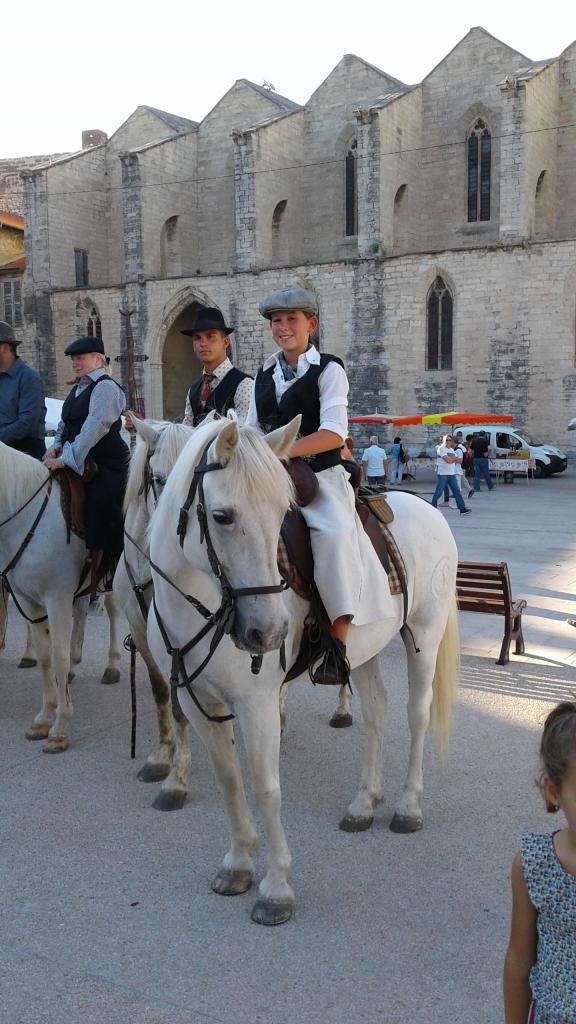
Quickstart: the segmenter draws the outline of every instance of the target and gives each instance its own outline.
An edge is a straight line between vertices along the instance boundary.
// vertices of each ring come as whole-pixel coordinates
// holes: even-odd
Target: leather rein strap
[[[53,478],[51,473],[47,478],[20,509],[0,524],[2,526],[9,522],[28,506],[47,484],[47,489],[40,508],[30,529],[25,536],[19,548],[6,567],[0,571],[0,578],[8,590],[20,614],[31,624],[38,624],[48,619],[47,615],[32,620],[23,610],[18,601],[8,578],[8,574],[17,564],[33,537],[36,529],[46,509],[52,489]]]
[[[200,542],[206,544],[209,563],[214,574],[220,583],[222,594],[221,604],[215,612],[210,612],[200,601],[183,591],[149,558],[151,568],[197,610],[206,621],[203,627],[183,647],[174,647],[153,596],[153,606],[159,629],[167,651],[172,660],[170,683],[177,688],[185,687],[195,705],[208,721],[220,723],[232,720],[234,715],[210,715],[201,705],[191,685],[202,672],[213,656],[223,637],[231,631],[235,616],[237,599],[246,596],[280,593],[286,589],[286,584],[243,588],[233,588],[215,551],[210,534],[205,506],[203,482],[204,474],[225,468],[221,462],[207,463],[207,455],[211,440],[203,451],[199,464],[195,467],[186,500],[180,510],[177,532],[182,549],[187,530],[190,509],[197,497],[196,510],[200,528]],[[184,661],[185,657],[209,632],[214,629],[208,653],[199,667],[187,676]],[[254,656],[252,670],[259,671],[262,656]],[[128,538],[141,553],[145,554],[135,541],[127,534]]]

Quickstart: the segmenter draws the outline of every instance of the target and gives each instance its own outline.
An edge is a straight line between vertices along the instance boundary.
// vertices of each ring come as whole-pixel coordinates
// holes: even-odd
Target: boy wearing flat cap
[[[211,410],[225,415],[230,408],[235,409],[240,425],[244,424],[253,390],[253,379],[232,365],[228,355],[229,345],[229,335],[235,329],[226,325],[221,310],[210,307],[200,307],[196,312],[191,327],[180,332],[184,335],[192,337],[194,353],[203,365],[202,376],[193,381],[187,397],[184,420],[185,425],[196,426]]]
[[[301,435],[290,450],[290,458],[303,457],[318,476],[318,495],[301,511],[310,529],[316,585],[331,623],[332,646],[314,670],[313,680],[318,683],[341,684],[349,680],[349,666],[346,655],[346,643],[350,621],[360,625],[391,616],[393,612],[389,589],[381,586],[382,568],[355,512],[354,494],[341,460],[340,450],[348,434],[347,401],[349,383],[342,362],[337,356],[318,352],[309,339],[318,327],[317,306],[313,294],[302,288],[289,288],[269,296],[260,303],[259,312],[270,321],[272,336],[280,351],[267,358],[258,371],[246,425],[258,427],[266,433],[288,423],[298,414],[302,415]]]
[[[123,549],[123,520],[122,505],[129,464],[129,450],[120,434],[122,424],[121,415],[126,406],[125,396],[119,384],[109,376],[102,339],[83,335],[65,348],[65,355],[70,356],[76,381],[63,405],[62,416],[51,449],[46,453],[45,464],[49,469],[68,468],[80,476],[84,475],[86,459],[91,456],[98,468],[96,475],[86,482],[86,545],[89,550],[103,551],[107,559],[101,563],[108,571]]]

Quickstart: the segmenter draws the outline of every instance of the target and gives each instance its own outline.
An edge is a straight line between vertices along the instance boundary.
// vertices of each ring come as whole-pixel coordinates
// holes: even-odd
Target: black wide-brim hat
[[[78,338],[66,347],[64,355],[69,356],[73,356],[94,353],[105,354],[103,342],[100,338],[89,336],[83,336]]]
[[[194,319],[190,327],[179,332],[183,335],[191,336],[198,332],[216,329],[222,331],[226,336],[234,331],[234,327],[226,326],[223,315],[219,309],[214,307],[199,307],[195,312]]]

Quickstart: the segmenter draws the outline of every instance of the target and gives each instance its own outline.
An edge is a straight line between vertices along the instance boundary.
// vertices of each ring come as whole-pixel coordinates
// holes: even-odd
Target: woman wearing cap
[[[66,348],[65,354],[70,357],[76,381],[62,407],[62,417],[55,435],[53,445],[46,454],[45,463],[49,469],[69,468],[81,477],[85,474],[87,460],[90,455],[97,467],[96,475],[86,481],[86,543],[89,550],[103,550],[107,557],[101,565],[108,570],[121,553],[123,545],[123,527],[122,504],[129,463],[129,449],[121,437],[121,415],[126,405],[125,397],[120,385],[109,376],[102,340],[94,337],[80,337]]]
[[[314,682],[341,684],[349,679],[346,643],[350,621],[362,625],[394,614],[388,587],[382,587],[382,568],[355,512],[354,495],[341,461],[340,449],[348,434],[347,406],[348,380],[341,360],[333,355],[318,352],[310,340],[318,325],[316,301],[309,292],[301,288],[290,288],[267,297],[259,306],[261,314],[270,321],[272,334],[279,350],[265,361],[257,373],[254,392],[246,424],[268,432],[288,423],[298,414],[302,415],[301,435],[291,449],[290,458],[304,457],[317,475],[319,494],[301,511],[310,529],[315,568],[315,581],[330,621],[333,644],[313,673]]]

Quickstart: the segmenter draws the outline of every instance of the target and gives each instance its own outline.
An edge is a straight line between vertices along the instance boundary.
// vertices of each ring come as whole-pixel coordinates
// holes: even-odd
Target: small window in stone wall
[[[74,248],[75,270],[75,275],[76,287],[87,287],[89,283],[88,252],[87,250]]]
[[[102,330],[100,318],[96,309],[93,307],[89,314],[86,327],[87,336],[91,337],[95,337],[100,340],[102,340]]]
[[[2,319],[13,327],[18,327],[22,326],[22,316],[21,281],[12,279],[4,281],[0,284],[0,319]]]
[[[357,184],[357,141],[355,138],[349,146],[346,157],[345,166],[345,220],[346,236],[353,236],[357,235],[358,227],[358,207]]]
[[[431,370],[452,370],[453,326],[453,301],[451,293],[441,277],[437,277],[428,294],[427,305],[427,332],[426,369]]]
[[[467,176],[468,200],[468,222],[490,221],[491,161],[491,135],[489,129],[484,120],[479,118],[475,123],[468,136],[467,145],[467,155],[468,159]]]

